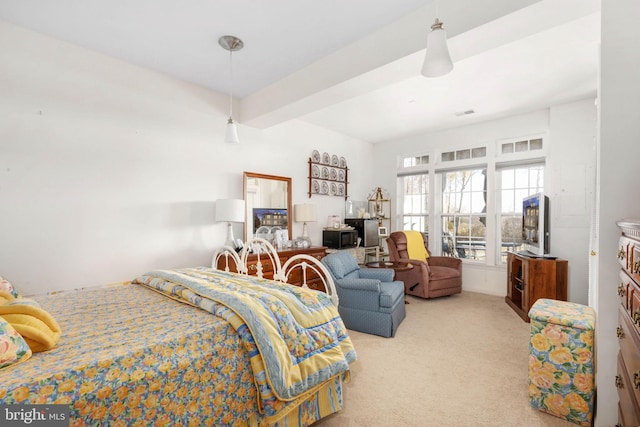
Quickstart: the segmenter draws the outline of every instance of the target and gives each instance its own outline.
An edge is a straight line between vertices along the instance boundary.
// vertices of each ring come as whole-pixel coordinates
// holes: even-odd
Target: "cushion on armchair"
[[[347,277],[358,277],[358,271],[360,268],[357,263],[355,259],[351,256],[330,256],[323,259],[324,262],[327,266],[336,279],[341,279]]]

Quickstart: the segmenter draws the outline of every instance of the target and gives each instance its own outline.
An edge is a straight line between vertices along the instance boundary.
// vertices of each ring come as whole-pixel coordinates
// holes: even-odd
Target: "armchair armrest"
[[[435,266],[439,266],[453,268],[461,271],[462,265],[462,261],[458,258],[449,257],[443,256],[433,256],[429,258],[428,263]]]
[[[375,279],[359,278],[344,278],[342,279],[335,280],[335,284],[336,284],[345,289],[350,289],[364,291],[370,291],[379,292],[380,288],[380,280]]]
[[[425,260],[405,259],[401,259],[398,261],[403,262],[407,262],[413,265],[415,269],[422,270],[426,271],[427,278],[430,273],[429,263],[424,261]],[[430,257],[429,260],[431,259]]]
[[[368,311],[378,311],[380,306],[380,281],[373,279],[345,278],[335,281],[336,289],[339,296],[339,307],[345,307]]]
[[[373,279],[378,280],[382,282],[389,282],[393,281],[394,275],[394,270],[386,268],[361,268],[359,271],[359,275],[361,279]]]

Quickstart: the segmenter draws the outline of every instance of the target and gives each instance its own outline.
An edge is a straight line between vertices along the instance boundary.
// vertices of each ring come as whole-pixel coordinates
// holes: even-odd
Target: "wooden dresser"
[[[619,246],[617,256],[621,266],[617,291],[621,302],[618,313],[618,324],[616,332],[619,342],[619,350],[617,362],[617,374],[615,378],[615,383],[618,390],[619,403],[618,408],[618,426],[636,426],[640,425],[640,364],[640,220],[625,220],[617,222],[622,234],[619,240]]]
[[[306,254],[320,260],[326,255],[327,248],[323,246],[321,247],[315,247],[300,249],[294,249],[278,251],[279,259],[282,266],[291,257],[298,254]],[[273,279],[274,268],[269,258],[263,255],[261,259],[263,271],[263,277]],[[250,275],[256,275],[257,271],[257,261],[258,259],[256,254],[250,254],[247,260],[248,271]],[[307,278],[307,284],[309,288],[325,291],[320,278],[311,276]],[[289,283],[300,287],[302,281],[301,274],[299,269],[295,269],[289,279]],[[222,269],[224,266],[220,264],[222,258],[219,262],[218,267]]]
[[[540,298],[544,298],[567,301],[567,286],[568,260],[556,259],[533,258],[509,252],[507,262],[508,269],[506,302],[524,321],[529,322],[528,313],[534,303]]]

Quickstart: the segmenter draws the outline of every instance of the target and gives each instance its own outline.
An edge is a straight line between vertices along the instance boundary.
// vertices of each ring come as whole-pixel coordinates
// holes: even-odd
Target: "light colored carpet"
[[[488,426],[565,427],[577,425],[531,408],[528,399],[528,384],[529,324],[525,322],[508,307],[503,298],[476,293],[464,292],[459,295],[428,300],[407,296],[407,317],[400,326],[394,338],[386,338],[350,331],[359,359],[352,364],[352,380],[344,387],[344,410],[316,423],[313,427],[384,426]]]

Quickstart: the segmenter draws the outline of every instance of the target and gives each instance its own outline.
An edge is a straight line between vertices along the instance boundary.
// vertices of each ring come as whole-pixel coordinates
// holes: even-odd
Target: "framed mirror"
[[[292,240],[292,220],[293,216],[291,200],[291,178],[250,172],[243,172],[243,191],[246,208],[244,227],[244,241],[252,237],[261,237],[271,241],[275,240],[277,230],[287,230],[288,238]]]

